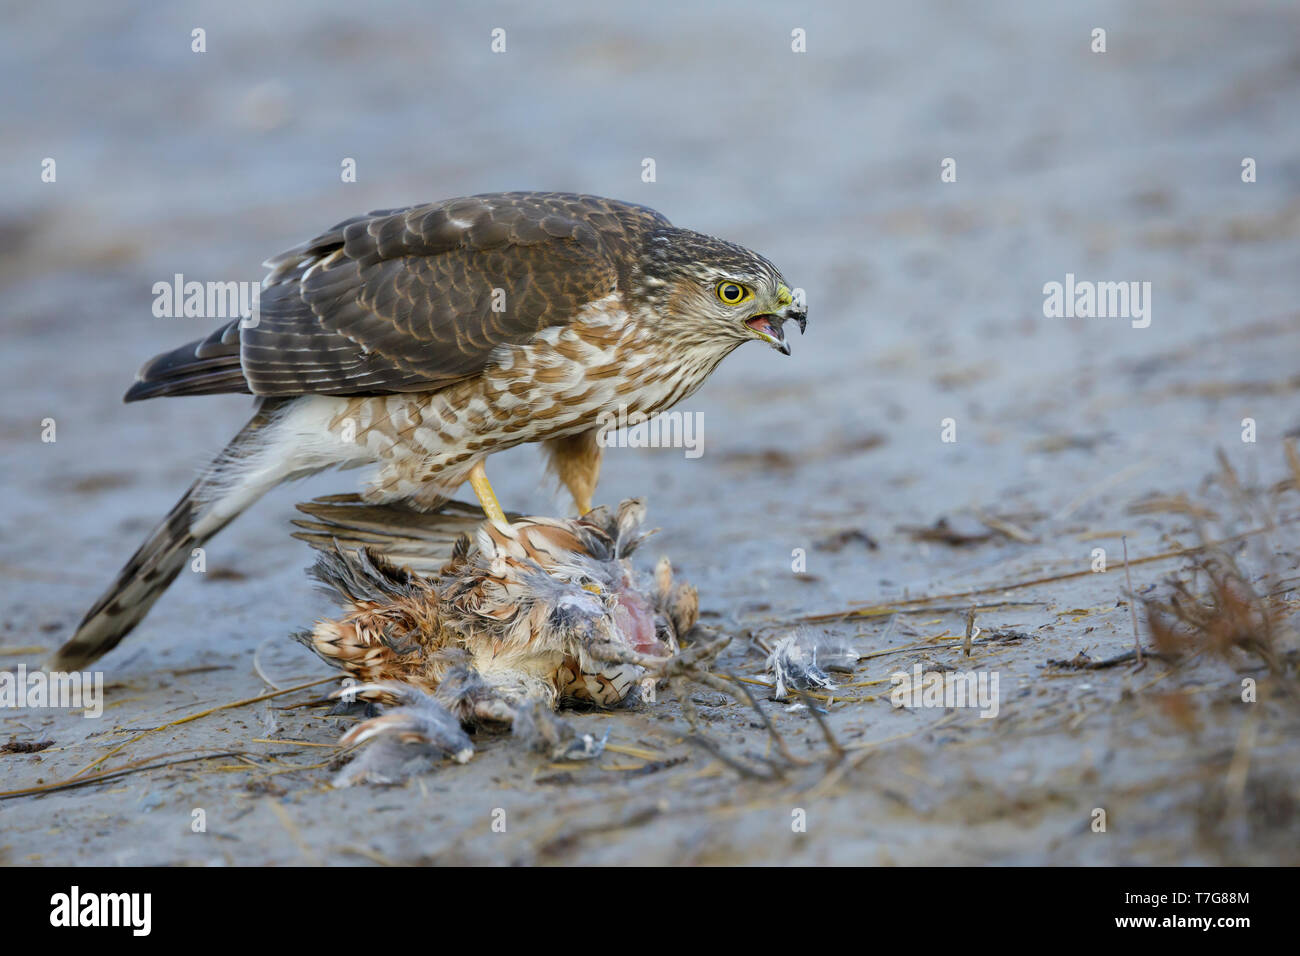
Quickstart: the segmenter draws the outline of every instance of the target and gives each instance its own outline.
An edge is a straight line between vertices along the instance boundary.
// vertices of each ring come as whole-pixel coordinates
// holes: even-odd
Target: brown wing
[[[646,232],[669,224],[652,209],[598,197],[558,193],[500,193],[377,212],[352,219],[266,262],[272,271],[263,287],[258,324],[243,329],[236,320],[205,339],[157,357],[143,369],[127,401],[162,395],[246,391],[259,395],[354,394],[435,390],[479,373],[499,345],[525,343],[543,328],[568,323],[583,305],[616,291],[626,277]]]

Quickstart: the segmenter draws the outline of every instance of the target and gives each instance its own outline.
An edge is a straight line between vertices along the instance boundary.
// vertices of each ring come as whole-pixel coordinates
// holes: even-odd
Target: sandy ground
[[[287,535],[295,501],[352,488],[350,474],[322,476],[271,495],[209,547],[207,573],[183,575],[135,634],[102,662],[109,701],[99,721],[64,711],[0,710],[0,741],[53,742],[38,753],[0,754],[0,790],[209,752],[224,755],[0,803],[0,861],[13,864],[516,863],[1300,863],[1300,710],[1255,658],[1073,672],[1045,666],[1083,651],[1102,659],[1133,645],[1120,538],[1136,562],[1197,542],[1192,518],[1152,497],[1185,494],[1217,512],[1214,535],[1259,527],[1226,499],[1216,449],[1260,500],[1286,473],[1282,439],[1300,432],[1296,261],[1300,255],[1300,13],[1288,2],[1170,3],[830,5],[466,5],[130,4],[12,8],[0,42],[4,88],[0,226],[4,372],[0,422],[1,665],[36,665],[62,641],[145,532],[247,415],[240,396],[119,404],[137,366],[156,352],[207,332],[211,321],[153,318],[151,284],[172,277],[259,280],[260,260],[357,211],[500,188],[575,189],[649,203],[683,224],[759,248],[808,294],[811,325],[789,359],[754,345],[737,352],[684,408],[704,415],[705,454],[627,449],[609,453],[599,499],[646,495],[659,534],[645,560],[664,552],[700,590],[708,622],[736,636],[721,669],[761,679],[762,646],[797,626],[846,636],[864,658],[826,719],[848,756],[835,766],[810,715],[763,703],[804,765],[775,781],[745,779],[691,744],[677,703],[573,718],[619,747],[594,764],[558,767],[495,738],[466,766],[440,766],[398,788],[330,789],[333,743],[349,723],[312,704],[321,686],[140,733],[271,689],[252,665],[282,688],[327,674],[288,634],[330,610],[303,575],[311,552]],[[915,664],[998,673],[1000,712],[890,706],[888,677]],[[1150,327],[1119,318],[1044,318],[1043,284],[1078,278],[1152,283]],[[710,738],[754,767],[772,749],[749,706],[703,689],[695,697]],[[509,507],[540,514],[564,508],[531,448],[495,457],[490,473]],[[1284,602],[1300,549],[1294,524],[1250,539],[1249,567],[1274,561]],[[799,617],[968,591],[902,612],[798,625]],[[1173,557],[1132,566],[1133,589],[1153,597],[1187,561]],[[911,530],[941,520],[986,538],[962,545],[917,540]],[[983,635],[1020,631],[1020,640],[953,647],[972,602]],[[1022,588],[1008,584],[1090,570],[1095,547],[1106,548],[1108,570]],[[357,159],[358,182],[339,182],[342,157]],[[1107,29],[1107,53],[1089,52],[1092,28]],[[193,27],[207,29],[207,53],[189,51]],[[1242,703],[1242,678],[1259,680],[1258,702]],[[490,53],[492,28],[507,29],[507,52]],[[957,182],[940,183],[942,158],[957,159]],[[1258,182],[1241,182],[1242,157],[1258,161]],[[1282,519],[1300,510],[1293,492],[1273,509]],[[42,158],[57,160],[57,182],[40,182]],[[790,52],[792,29],[806,29],[807,53]],[[45,418],[57,422],[57,442],[41,442]],[[986,536],[989,514],[1014,534]]]

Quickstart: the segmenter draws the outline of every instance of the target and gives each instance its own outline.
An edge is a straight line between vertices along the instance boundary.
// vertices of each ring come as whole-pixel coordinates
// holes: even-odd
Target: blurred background
[[[199,468],[243,422],[249,401],[239,396],[119,403],[137,368],[155,353],[207,333],[212,320],[154,318],[152,285],[179,273],[197,281],[260,280],[262,260],[358,212],[486,191],[532,189],[585,191],[652,205],[679,225],[738,241],[767,255],[807,297],[811,323],[789,359],[761,347],[741,348],[683,409],[705,414],[705,455],[630,449],[608,454],[600,500],[646,494],[662,548],[692,577],[717,620],[832,610],[850,602],[965,587],[1088,549],[1058,536],[1114,522],[1135,496],[1196,489],[1224,444],[1252,477],[1281,472],[1280,439],[1300,428],[1295,396],[1297,262],[1300,242],[1300,8],[1290,0],[960,3],[274,3],[6,3],[0,41],[0,319],[4,361],[0,415],[0,581],[6,615],[0,642],[54,648]],[[214,543],[208,558],[223,573],[181,582],[104,665],[123,679],[151,680],[159,665],[227,660],[323,611],[302,573],[310,554],[285,534],[295,500],[354,488],[346,473],[279,490]],[[1134,330],[1125,319],[1045,319],[1042,286],[1065,278],[1152,283],[1152,326]],[[1040,548],[1000,539],[981,552],[916,543],[904,530],[973,509],[993,509],[1033,531]],[[490,473],[506,506],[539,513],[568,506],[543,479],[539,453],[526,446],[498,458]],[[1259,445],[1241,448],[1244,416],[1258,419]],[[794,548],[815,556],[803,577],[789,571]],[[939,443],[940,420],[957,421],[958,443]],[[844,529],[861,529],[874,547],[843,543]],[[1242,158],[1257,160],[1258,182],[1242,183]],[[57,443],[40,442],[44,419],[57,422]],[[956,160],[956,182],[940,182],[943,159]],[[355,159],[356,182],[340,181],[344,159]],[[56,181],[41,181],[44,159],[56,160]],[[1106,30],[1106,52],[1092,52],[1095,28]],[[192,52],[194,29],[203,29],[206,53]]]
[[[239,396],[119,406],[118,398],[147,357],[207,332],[211,320],[154,318],[152,285],[180,273],[197,280],[261,279],[261,260],[357,212],[497,189],[591,191],[651,205],[682,225],[742,242],[768,255],[809,297],[813,325],[790,361],[757,347],[739,351],[689,407],[707,412],[706,450],[744,452],[773,438],[784,445],[881,434],[931,450],[938,419],[949,415],[1001,431],[1022,395],[1046,385],[1051,398],[1013,426],[1029,440],[1088,414],[1080,400],[1096,388],[1123,389],[1116,364],[1294,308],[1299,161],[1297,7],[1289,2],[1177,2],[1079,5],[667,3],[616,11],[604,4],[232,3],[12,5],[6,12],[0,231],[6,371],[0,437],[10,448],[6,490],[47,542],[83,545],[104,527],[47,495],[76,468],[134,471],[166,498],[231,432],[248,402]],[[1041,286],[1065,276],[1154,283],[1153,327],[1133,331],[1121,320],[1045,320]],[[680,494],[711,499],[718,487],[682,486],[695,463],[675,454],[630,454],[610,463],[613,496],[635,493],[645,466]],[[521,450],[507,492],[523,508],[553,507],[557,498],[538,487],[533,453]],[[31,446],[34,422],[52,415],[62,428],[58,450]],[[133,507],[135,488],[100,489],[112,514]],[[769,509],[795,490],[780,482],[755,489]],[[853,486],[834,488],[842,504],[865,509],[870,499]],[[1240,182],[1241,157],[1258,159],[1258,183]],[[940,161],[956,159],[957,182],[940,183]],[[1107,30],[1107,52],[1090,52],[1095,27]],[[356,183],[341,182],[343,159],[356,160]],[[57,182],[41,181],[44,158],[56,160]],[[193,29],[205,30],[206,53],[191,52]],[[492,53],[492,30],[505,30],[505,53]],[[643,159],[655,160],[656,181],[642,181]],[[793,52],[792,31],[804,30],[806,53]]]

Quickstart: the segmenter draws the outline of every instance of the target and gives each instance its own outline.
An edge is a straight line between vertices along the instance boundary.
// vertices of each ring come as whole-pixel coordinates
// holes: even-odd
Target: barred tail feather
[[[283,400],[263,401],[257,412],[198,481],[192,485],[121,570],[114,581],[86,615],[74,633],[46,665],[51,671],[81,670],[111,650],[147,615],[148,611],[191,559],[193,549],[201,546],[270,489],[292,475],[262,459],[274,459],[274,455],[258,454],[268,450],[267,426],[272,423]]]

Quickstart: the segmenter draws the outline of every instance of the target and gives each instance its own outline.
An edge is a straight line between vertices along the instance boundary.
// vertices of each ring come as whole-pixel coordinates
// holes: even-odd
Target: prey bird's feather
[[[397,505],[375,505],[366,503],[357,496],[337,496],[332,499],[319,499],[298,504],[298,510],[319,520],[294,519],[293,524],[302,530],[294,532],[293,536],[308,543],[316,550],[329,553],[338,548],[351,551],[366,548],[391,562],[425,574],[435,573],[452,558],[458,540],[474,534],[486,517],[479,506],[456,501],[443,502],[434,512],[420,512]],[[516,522],[520,515],[507,512],[508,521]]]

